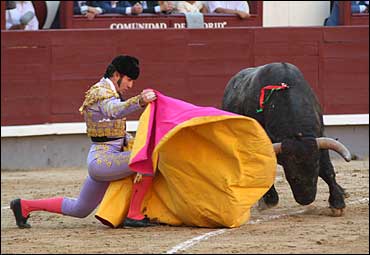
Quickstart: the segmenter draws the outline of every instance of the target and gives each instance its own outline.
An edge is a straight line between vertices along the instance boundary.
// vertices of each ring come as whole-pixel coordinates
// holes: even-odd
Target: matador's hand
[[[152,89],[144,89],[141,93],[140,95],[141,97],[140,103],[143,107],[144,106],[149,103],[157,99],[157,97],[155,93]]]

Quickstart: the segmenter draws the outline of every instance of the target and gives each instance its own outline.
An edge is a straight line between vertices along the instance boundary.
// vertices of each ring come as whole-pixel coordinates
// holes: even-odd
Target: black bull
[[[318,175],[328,184],[330,193],[329,202],[335,216],[341,216],[345,207],[344,198],[348,195],[342,187],[336,182],[334,169],[330,160],[328,148],[337,151],[346,161],[350,161],[351,155],[344,145],[333,139],[323,137],[324,129],[322,111],[318,99],[298,68],[290,63],[273,63],[262,66],[243,69],[230,80],[225,89],[222,106],[223,110],[251,117],[257,120],[264,128],[273,143],[279,165],[283,167],[286,178],[292,190],[295,199],[299,204],[306,205],[311,203],[316,199]],[[273,185],[261,200],[269,207],[277,205],[279,198]],[[278,89],[272,90],[270,85],[275,85]],[[261,96],[263,90],[265,94]]]

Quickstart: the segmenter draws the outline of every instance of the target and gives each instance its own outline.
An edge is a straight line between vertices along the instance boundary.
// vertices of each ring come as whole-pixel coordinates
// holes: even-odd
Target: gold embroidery
[[[99,82],[91,87],[85,94],[85,99],[82,105],[79,109],[79,110],[82,115],[86,108],[94,104],[99,101],[113,97],[119,98],[119,96],[117,92],[112,90],[107,82]]]
[[[101,165],[104,162],[107,167],[112,167],[113,164],[116,164],[118,166],[120,166],[124,164],[128,164],[130,156],[130,154],[128,153],[115,153],[108,150],[110,150],[110,146],[106,144],[97,144],[95,148],[96,150],[96,155],[93,157],[97,160],[97,164]]]
[[[133,139],[129,141],[127,145],[128,146],[124,146],[124,151],[132,151],[134,142],[134,139]]]
[[[87,119],[87,132],[88,136],[113,136],[122,137],[126,134],[125,130],[126,128],[125,121],[120,119],[116,120],[112,120],[104,122],[92,122],[92,120],[91,119]]]
[[[119,98],[118,93],[112,90],[107,82],[103,81],[92,86],[86,93],[85,99],[83,103],[79,110],[82,113],[86,112],[87,135],[91,137],[101,137],[105,136],[114,137],[121,137],[125,136],[126,132],[126,118],[97,122],[93,121],[93,113],[89,111],[86,111],[86,108],[100,101],[114,97]],[[127,108],[133,105],[138,104],[140,99],[140,95],[127,99],[123,104],[113,105],[111,112],[117,114],[123,108]]]
[[[125,103],[125,107],[127,107],[127,108],[133,105],[135,105],[139,103],[139,100],[141,96],[139,95],[136,96],[129,99],[124,102]]]
[[[106,160],[106,163],[108,167],[111,167],[112,163],[112,162]]]
[[[97,131],[97,136],[102,137],[100,136],[104,136],[104,129],[102,128],[98,128]]]
[[[116,159],[113,161],[117,164],[116,165],[120,166],[121,164],[122,163],[118,160]]]
[[[123,110],[121,109],[126,109],[134,105],[137,105],[139,101],[140,97],[140,95],[130,98],[121,104],[117,104],[112,106],[107,105],[107,107],[110,107],[110,112],[109,109],[105,108],[105,110],[112,113],[112,115],[118,115],[119,112]]]

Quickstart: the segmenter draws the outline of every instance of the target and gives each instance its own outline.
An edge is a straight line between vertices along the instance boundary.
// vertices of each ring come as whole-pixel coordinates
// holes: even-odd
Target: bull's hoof
[[[262,198],[259,199],[257,209],[262,210],[268,209],[274,207],[278,204],[279,200],[279,197],[277,192],[275,189],[274,185],[272,185],[272,187],[264,194]]]
[[[257,209],[260,211],[268,209],[268,207],[264,200],[263,199],[262,197],[258,202]]]
[[[332,213],[332,216],[335,217],[340,217],[344,215],[344,209],[346,208],[330,208]]]
[[[258,201],[257,208],[260,212],[261,211],[271,208],[275,207],[277,204],[278,203],[274,204],[267,204],[264,199],[265,198],[262,198]]]

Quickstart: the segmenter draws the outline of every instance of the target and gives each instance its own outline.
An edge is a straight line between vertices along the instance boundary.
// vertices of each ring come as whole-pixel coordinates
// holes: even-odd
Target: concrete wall
[[[330,1],[263,1],[263,26],[266,27],[293,26],[322,26],[325,20],[330,14]]]
[[[20,169],[64,168],[86,168],[86,159],[91,143],[85,134],[69,134],[65,135],[51,135],[37,136],[15,137],[1,137],[1,169],[13,170]],[[362,125],[354,126],[344,125],[342,126],[330,126],[326,127],[326,137],[336,138],[348,147],[352,154],[359,158],[369,157],[369,130],[368,125]],[[332,157],[339,157],[337,153],[331,152]]]
[[[126,93],[126,98],[139,94],[142,89],[151,87],[169,96],[200,106],[212,106],[220,109],[225,86],[232,76],[244,68],[275,62],[288,62],[297,66],[302,72],[321,102],[324,114],[367,114],[369,110],[369,26],[346,27],[301,27],[265,28],[257,27],[220,29],[216,30],[206,29],[166,29],[126,30],[122,33],[107,29],[19,31],[1,31],[1,60],[3,64],[1,68],[1,126],[72,122],[83,121],[83,117],[78,111],[87,89],[101,78],[107,64],[118,54],[129,54],[139,58],[142,72],[134,87]],[[130,120],[138,120],[138,113],[126,117]],[[111,40],[105,38],[116,38]]]
[[[74,135],[52,135],[40,136],[18,137],[1,137],[1,169],[31,169],[54,168],[73,168],[86,167],[86,159],[91,143],[87,136],[82,134],[78,134]]]
[[[336,139],[345,145],[350,151],[353,157],[361,159],[369,156],[369,125],[362,125],[360,126],[329,126],[325,128],[325,132],[326,136]],[[331,151],[330,154],[333,157],[341,157],[335,152]]]

